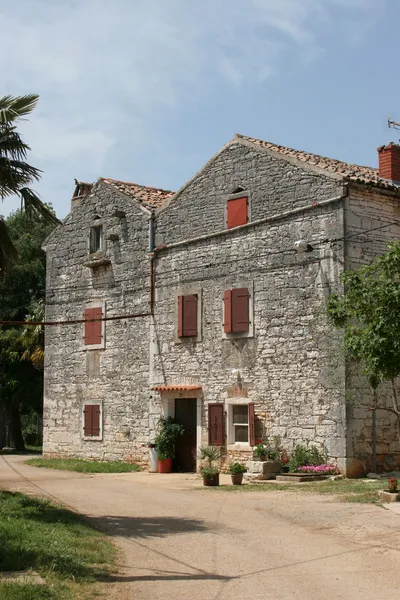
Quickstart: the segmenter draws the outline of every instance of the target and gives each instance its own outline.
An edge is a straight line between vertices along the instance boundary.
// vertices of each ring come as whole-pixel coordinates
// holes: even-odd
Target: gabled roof
[[[366,166],[361,166],[303,151],[299,151],[294,149],[274,144],[269,142],[239,134],[235,134],[235,138],[246,141],[254,145],[271,151],[283,156],[292,158],[326,171],[343,177],[347,180],[359,183],[374,185],[375,186],[399,190],[399,186],[395,185],[390,181],[379,177],[378,169]]]
[[[100,178],[100,180],[139,202],[148,209],[153,209],[161,207],[168,199],[174,195],[174,192],[157,188],[144,186],[134,183],[121,181],[107,178]]]

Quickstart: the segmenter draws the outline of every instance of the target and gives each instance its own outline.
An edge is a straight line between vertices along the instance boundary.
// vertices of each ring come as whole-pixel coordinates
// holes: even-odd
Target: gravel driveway
[[[118,566],[118,574],[103,589],[107,598],[122,600],[178,600],[182,599],[231,600],[241,598],[281,600],[292,599],[311,600],[398,599],[400,584],[400,516],[389,511],[372,505],[338,503],[325,496],[287,492],[230,493],[202,488],[194,476],[139,473],[90,475],[34,468],[22,464],[26,457],[8,456],[0,459],[0,487],[45,495],[93,518],[96,523],[111,535],[122,550]]]

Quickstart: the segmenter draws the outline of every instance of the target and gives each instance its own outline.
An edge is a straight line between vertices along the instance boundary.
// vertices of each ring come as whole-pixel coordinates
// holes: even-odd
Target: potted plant
[[[205,446],[200,448],[199,453],[199,457],[204,463],[200,468],[200,473],[203,478],[203,482],[204,486],[219,486],[219,469],[215,467],[213,463],[220,459],[220,451],[218,447],[210,446]]]
[[[175,446],[177,438],[184,434],[184,428],[170,417],[167,418],[161,417],[159,424],[159,431],[155,439],[154,443],[158,450],[158,473],[170,473],[172,469],[172,461],[175,456]]]
[[[267,448],[265,444],[264,445],[261,439],[259,439],[256,444],[253,448],[253,460],[258,460],[256,461],[262,460],[263,462],[266,458],[267,452]]]
[[[386,490],[381,490],[379,493],[380,499],[381,497],[382,502],[393,502],[400,501],[400,494],[398,482],[397,478],[393,477],[393,478],[388,479],[388,486]]]
[[[243,478],[243,474],[247,471],[246,467],[242,464],[238,462],[234,462],[229,465],[229,471],[231,475],[232,484],[235,485],[241,485]]]
[[[281,467],[281,472],[285,473],[289,472],[289,457],[287,453],[286,449],[282,449],[281,454],[280,452],[279,460]]]

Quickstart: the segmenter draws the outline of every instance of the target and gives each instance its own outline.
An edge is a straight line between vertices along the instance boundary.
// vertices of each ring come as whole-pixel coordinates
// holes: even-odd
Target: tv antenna
[[[397,122],[393,120],[392,121],[390,115],[388,118],[387,124],[388,122],[388,128],[392,128],[398,130],[400,130],[400,122]]]

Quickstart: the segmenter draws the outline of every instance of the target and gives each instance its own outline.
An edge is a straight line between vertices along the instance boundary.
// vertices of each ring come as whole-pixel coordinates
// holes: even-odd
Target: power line
[[[58,321],[12,321],[0,320],[0,325],[13,325],[36,326],[40,325],[45,326],[49,326],[68,325],[95,322],[110,321],[127,319],[131,319],[151,316],[150,312],[145,313],[123,315],[120,315],[108,317],[104,317],[93,319],[81,319]]]

